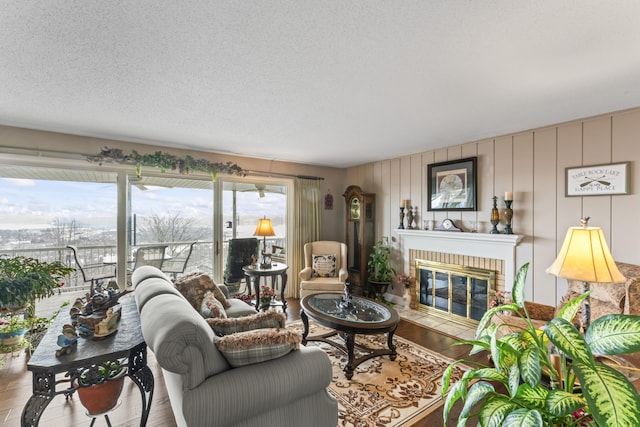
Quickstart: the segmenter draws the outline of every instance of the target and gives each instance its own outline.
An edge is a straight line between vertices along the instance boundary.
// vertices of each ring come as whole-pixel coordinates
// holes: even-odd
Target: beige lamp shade
[[[563,245],[556,259],[546,272],[562,278],[587,282],[614,283],[626,282],[626,278],[620,273],[610,252],[602,230],[598,227],[571,227],[567,232]]]
[[[275,232],[272,225],[271,219],[263,218],[264,219],[259,219],[259,221],[256,229],[254,233],[254,236],[275,236]]]

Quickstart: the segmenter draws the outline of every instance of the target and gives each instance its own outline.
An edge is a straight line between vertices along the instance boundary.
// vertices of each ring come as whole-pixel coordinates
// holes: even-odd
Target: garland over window
[[[200,171],[209,173],[214,181],[216,180],[218,173],[222,172],[227,174],[245,176],[245,171],[235,163],[229,162],[224,163],[220,162],[213,162],[203,159],[196,159],[188,155],[183,158],[170,154],[157,151],[152,154],[140,154],[134,149],[131,154],[124,154],[121,149],[111,149],[107,147],[103,147],[98,155],[92,156],[87,156],[87,161],[101,164],[105,162],[110,162],[114,161],[123,164],[128,164],[135,165],[137,178],[140,178],[142,173],[142,166],[158,167],[163,173],[169,170],[177,171],[181,174],[188,174],[192,171]]]

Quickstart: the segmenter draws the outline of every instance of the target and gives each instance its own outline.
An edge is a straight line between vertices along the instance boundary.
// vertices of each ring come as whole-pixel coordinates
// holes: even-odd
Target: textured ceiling
[[[424,151],[640,105],[640,1],[631,0],[465,1],[393,0],[228,1],[208,0],[176,1],[0,0],[0,124],[288,161],[341,167]]]

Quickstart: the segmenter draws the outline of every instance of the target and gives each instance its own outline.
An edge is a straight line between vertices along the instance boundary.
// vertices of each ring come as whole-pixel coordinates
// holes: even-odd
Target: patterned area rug
[[[308,342],[309,346],[319,346],[329,355],[333,366],[333,376],[329,391],[337,399],[339,407],[339,426],[350,427],[414,426],[421,419],[442,405],[440,380],[443,373],[452,360],[400,337],[394,336],[398,354],[395,361],[390,361],[389,356],[375,357],[364,362],[357,367],[351,380],[346,379],[343,369],[347,361],[346,355],[332,346],[319,342]],[[357,342],[370,348],[386,348],[386,334],[380,335],[357,335]],[[317,335],[330,331],[310,321],[310,336]],[[303,332],[303,324],[299,321],[286,326]],[[452,383],[460,377],[463,371],[458,369],[452,377]],[[340,340],[339,336],[332,339]]]

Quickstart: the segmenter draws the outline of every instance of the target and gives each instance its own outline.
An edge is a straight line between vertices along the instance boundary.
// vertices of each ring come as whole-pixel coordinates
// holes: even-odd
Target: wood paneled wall
[[[545,273],[545,269],[554,261],[569,226],[578,226],[580,217],[591,216],[590,225],[602,227],[614,257],[618,261],[640,264],[640,176],[636,171],[640,158],[640,108],[633,109],[483,140],[471,142],[403,157],[390,159],[349,168],[347,172],[348,184],[360,185],[365,191],[376,193],[377,211],[377,236],[390,236],[392,243],[398,241],[395,232],[399,224],[399,207],[401,199],[410,199],[413,206],[417,207],[417,224],[422,228],[425,220],[433,220],[437,223],[448,217],[464,228],[468,228],[470,221],[478,221],[479,232],[488,232],[490,228],[489,220],[493,194],[497,196],[502,208],[504,192],[514,191],[513,233],[525,235],[516,252],[517,266],[530,262],[526,291],[528,300],[555,305],[566,290],[566,281]],[[427,212],[426,187],[426,166],[431,163],[457,159],[472,156],[478,156],[478,212]],[[565,197],[565,167],[612,163],[630,160],[631,195],[571,197]],[[394,255],[395,265],[402,266],[399,255]]]

